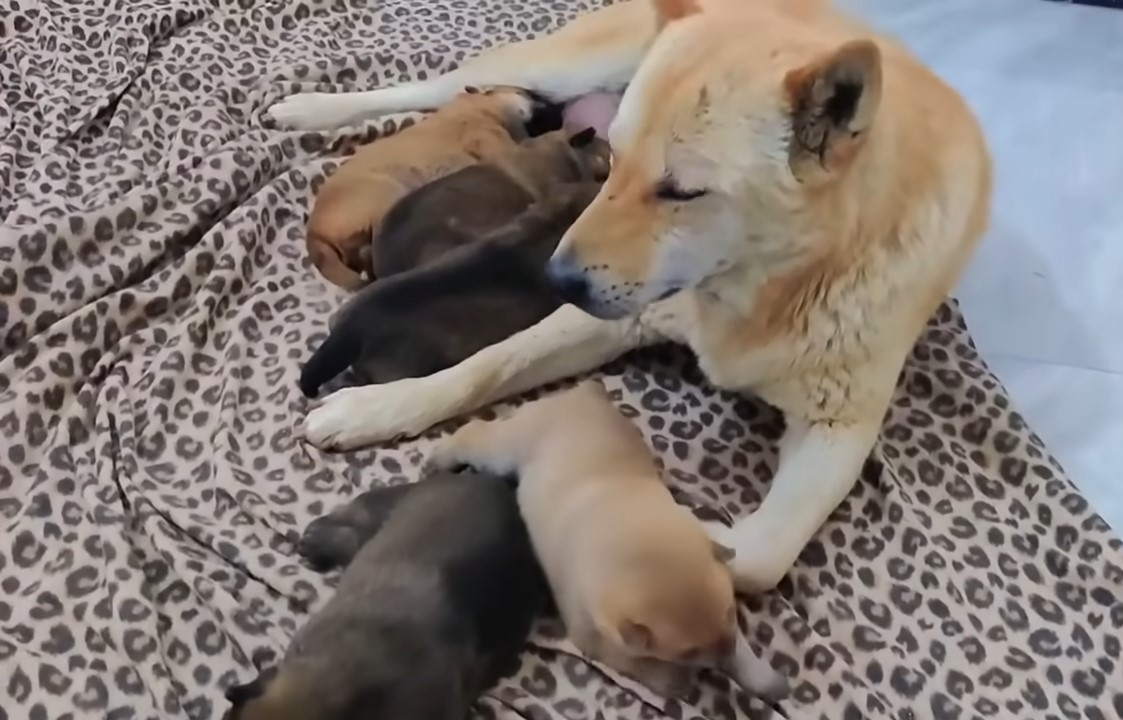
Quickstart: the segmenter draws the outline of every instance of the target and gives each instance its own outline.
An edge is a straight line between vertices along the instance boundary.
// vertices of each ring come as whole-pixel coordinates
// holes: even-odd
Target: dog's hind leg
[[[386,384],[343,389],[333,394],[307,416],[303,430],[304,437],[320,448],[349,449],[399,437],[417,435],[438,423],[539,386],[583,373],[621,356],[628,351],[661,339],[634,320],[601,321],[568,304],[532,327],[484,349],[455,366],[429,376],[402,380]]]
[[[529,89],[555,101],[563,101],[600,89],[619,90],[628,84],[656,32],[654,13],[648,0],[629,0],[580,16],[548,35],[489,49],[450,72],[425,80],[360,92],[338,93],[301,93],[287,97],[271,107],[266,113],[279,125],[297,129],[327,129],[355,124],[369,118],[400,112],[431,110],[448,102],[466,87],[508,85]]]

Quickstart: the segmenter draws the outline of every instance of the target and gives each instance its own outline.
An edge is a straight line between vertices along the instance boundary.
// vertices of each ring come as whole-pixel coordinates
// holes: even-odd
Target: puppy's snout
[[[589,283],[582,268],[576,265],[571,257],[567,255],[551,258],[547,266],[547,274],[549,281],[558,297],[564,301],[572,304],[581,307],[587,302],[589,295]]]

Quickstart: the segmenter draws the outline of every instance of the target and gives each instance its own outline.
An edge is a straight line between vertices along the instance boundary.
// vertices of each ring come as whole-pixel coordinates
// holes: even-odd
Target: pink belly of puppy
[[[563,127],[567,133],[576,133],[591,127],[595,129],[596,133],[599,137],[607,139],[607,130],[620,104],[621,94],[610,92],[594,92],[580,97],[566,105],[563,115]]]

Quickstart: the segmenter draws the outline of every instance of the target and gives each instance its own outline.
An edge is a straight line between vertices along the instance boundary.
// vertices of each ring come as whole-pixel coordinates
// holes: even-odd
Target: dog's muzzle
[[[552,257],[549,261],[546,270],[548,279],[556,295],[565,302],[570,303],[580,308],[584,308],[589,303],[589,283],[583,269],[575,264],[571,256],[565,255]]]

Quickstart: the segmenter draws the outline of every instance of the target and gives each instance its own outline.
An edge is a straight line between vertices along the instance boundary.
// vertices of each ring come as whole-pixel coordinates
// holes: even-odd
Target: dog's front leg
[[[858,423],[793,422],[782,443],[778,468],[766,497],[756,512],[739,520],[730,528],[714,523],[706,523],[714,539],[736,550],[730,565],[738,590],[749,594],[774,588],[793,565],[804,547],[851,490],[875,442],[879,427],[878,421],[867,420]]]
[[[417,435],[438,423],[539,386],[592,370],[632,349],[657,339],[634,320],[601,321],[568,304],[532,327],[484,349],[455,366],[426,377],[407,379],[385,384],[343,389],[333,394],[307,416],[303,435],[313,444],[324,449],[350,449],[393,438]]]
[[[355,124],[365,119],[392,113],[431,110],[448,102],[466,87],[509,85],[533,90],[554,101],[563,101],[600,89],[623,89],[631,79],[655,33],[654,15],[649,2],[632,0],[607,7],[576,18],[549,35],[501,46],[485,51],[453,71],[425,80],[360,92],[336,93],[299,93],[286,98],[269,108],[267,114],[281,126],[299,129],[327,129]]]

